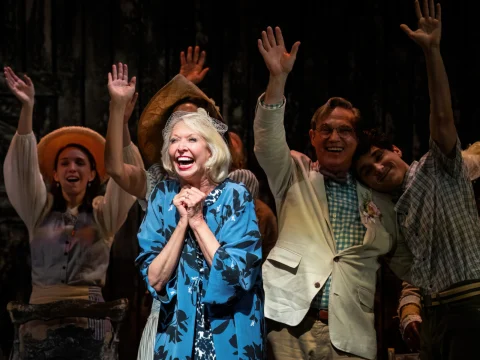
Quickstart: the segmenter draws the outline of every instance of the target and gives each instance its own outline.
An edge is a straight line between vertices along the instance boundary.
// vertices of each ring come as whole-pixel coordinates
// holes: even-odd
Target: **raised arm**
[[[445,155],[451,155],[457,140],[457,134],[454,121],[449,84],[447,75],[440,51],[441,29],[441,6],[437,3],[435,7],[433,0],[423,0],[423,14],[418,0],[415,0],[415,9],[418,20],[418,29],[414,32],[405,24],[401,24],[401,29],[422,48],[425,56],[427,69],[430,100],[430,129],[431,137]]]
[[[262,39],[258,39],[258,48],[270,73],[269,81],[267,87],[264,100],[265,104],[270,105],[282,103],[284,96],[284,91],[287,78],[293,68],[300,43],[298,41],[293,45],[290,53],[287,52],[281,30],[278,26],[275,29],[275,35],[271,27],[267,27],[267,31],[262,31]]]
[[[181,63],[179,74],[184,76],[193,83],[197,86],[204,79],[209,69],[208,67],[204,68],[204,65],[206,57],[206,51],[200,51],[199,46],[195,46],[194,50],[191,45],[187,50],[187,56],[184,51],[181,51],[180,56],[180,65]]]
[[[37,150],[37,143],[34,135],[32,131],[32,121],[35,91],[33,81],[26,75],[24,75],[24,80],[18,77],[10,67],[4,67],[4,73],[7,85],[11,91],[21,103],[22,107],[17,128],[17,132],[14,136],[11,143],[4,162],[4,178],[7,195],[12,205],[26,225],[31,238],[34,226],[40,215],[45,205],[47,197],[46,187],[39,169]]]
[[[269,80],[265,94],[258,101],[254,123],[254,137],[255,141],[254,150],[257,160],[267,176],[272,193],[276,198],[281,197],[291,178],[293,166],[293,161],[290,155],[290,150],[287,143],[283,124],[285,107],[284,98],[284,90],[287,77],[293,67],[300,42],[294,44],[290,53],[286,51],[282,33],[279,27],[275,27],[275,35],[272,28],[268,26],[267,31],[263,31],[261,37],[258,41],[258,49],[264,60],[270,74]]]
[[[4,73],[7,85],[11,91],[17,98],[21,102],[22,106],[17,129],[17,133],[20,135],[26,135],[32,133],[32,123],[35,91],[33,83],[29,77],[25,73],[23,80],[18,77],[10,67],[4,67]]]
[[[131,142],[128,127],[128,121],[133,111],[138,94],[135,91],[136,78],[134,76],[128,83],[128,66],[119,62],[118,67],[112,64],[112,72],[108,74],[108,88],[111,99],[110,104],[110,114],[106,138],[105,159],[106,171],[111,177],[123,190],[140,199],[144,199],[146,192],[146,176],[143,167],[125,163],[123,157],[123,148],[129,146]]]

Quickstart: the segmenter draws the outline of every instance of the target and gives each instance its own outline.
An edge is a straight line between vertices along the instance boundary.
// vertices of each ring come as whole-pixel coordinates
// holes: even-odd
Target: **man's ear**
[[[397,146],[393,145],[393,152],[397,154],[400,157],[402,157],[402,151]]]
[[[314,141],[315,131],[311,129],[310,128],[309,133],[310,141],[312,146],[314,146],[313,141]]]

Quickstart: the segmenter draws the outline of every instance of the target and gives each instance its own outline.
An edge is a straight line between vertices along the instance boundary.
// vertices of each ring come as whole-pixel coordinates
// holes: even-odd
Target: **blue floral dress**
[[[152,296],[161,302],[158,330],[155,343],[155,359],[215,359],[220,360],[243,359],[265,359],[265,326],[263,310],[264,298],[261,270],[261,240],[252,197],[243,184],[239,184],[227,179],[215,188],[206,198],[203,210],[205,219],[209,227],[221,245],[215,253],[211,268],[207,264],[198,246],[193,233],[187,231],[183,250],[176,270],[163,290],[158,293],[149,285],[147,275],[149,265],[161,251],[174,231],[180,218],[172,199],[180,190],[179,182],[171,179],[159,182],[151,194],[146,212],[137,237],[141,248],[137,261],[142,275]]]

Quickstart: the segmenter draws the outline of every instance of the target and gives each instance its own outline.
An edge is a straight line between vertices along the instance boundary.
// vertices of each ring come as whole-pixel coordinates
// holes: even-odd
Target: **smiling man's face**
[[[401,189],[402,183],[409,166],[401,159],[401,153],[396,146],[392,151],[374,146],[371,146],[370,151],[359,157],[355,164],[355,170],[362,181],[371,188],[380,192],[389,193],[396,190]]]
[[[340,107],[336,107],[326,119],[317,122],[315,130],[311,129],[309,133],[312,146],[315,148],[317,158],[321,167],[325,168],[331,172],[336,173],[348,171],[351,167],[353,155],[356,149],[358,142],[354,129],[355,125],[354,123],[355,115],[352,110],[347,109]]]

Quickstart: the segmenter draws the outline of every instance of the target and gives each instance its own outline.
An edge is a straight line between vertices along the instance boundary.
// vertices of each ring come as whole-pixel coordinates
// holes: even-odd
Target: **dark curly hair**
[[[373,146],[391,151],[393,151],[394,147],[392,142],[390,138],[383,132],[378,128],[371,128],[373,129],[365,130],[361,131],[358,135],[358,144],[355,152],[353,156],[352,164],[355,165],[359,158],[370,151],[371,147]],[[355,166],[353,168],[355,171]]]

